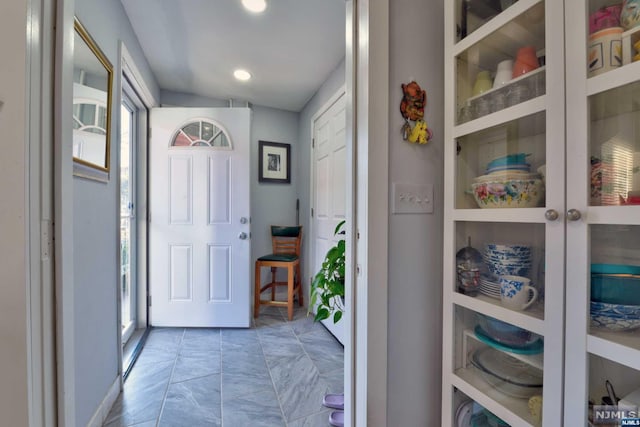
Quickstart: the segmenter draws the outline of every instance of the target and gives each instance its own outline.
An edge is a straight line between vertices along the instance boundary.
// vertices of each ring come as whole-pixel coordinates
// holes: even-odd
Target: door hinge
[[[52,249],[54,237],[54,231],[52,222],[48,220],[41,220],[41,243],[40,241],[41,248],[41,260],[48,260],[51,256]]]
[[[150,307],[151,307],[152,303],[152,298],[150,294],[147,297],[147,306]]]
[[[314,210],[315,209],[311,208],[311,216],[313,219],[314,215]]]
[[[312,148],[315,148],[315,138],[312,138]]]

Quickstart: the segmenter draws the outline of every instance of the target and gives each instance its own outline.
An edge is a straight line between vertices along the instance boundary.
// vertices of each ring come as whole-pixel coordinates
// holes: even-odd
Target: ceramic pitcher
[[[620,22],[622,26],[625,30],[628,30],[639,25],[640,25],[640,0],[624,0],[622,9],[620,17]]]

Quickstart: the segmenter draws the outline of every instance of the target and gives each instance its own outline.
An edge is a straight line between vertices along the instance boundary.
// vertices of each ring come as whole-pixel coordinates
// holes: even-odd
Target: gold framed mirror
[[[73,59],[74,63],[73,72],[73,145],[74,175],[106,182],[109,177],[110,159],[111,123],[112,101],[113,69],[112,65],[76,16],[74,26],[75,30]]]

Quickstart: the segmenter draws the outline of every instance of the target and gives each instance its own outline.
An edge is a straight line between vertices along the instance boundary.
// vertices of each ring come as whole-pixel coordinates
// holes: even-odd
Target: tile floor
[[[304,427],[327,426],[330,410],[321,406],[322,398],[326,392],[343,392],[343,346],[320,324],[314,323],[304,308],[296,308],[293,322],[286,321],[286,309],[265,306],[251,329],[215,329],[155,328],[150,332],[145,345],[105,423],[109,427],[137,426],[198,427],[213,426],[236,427]]]

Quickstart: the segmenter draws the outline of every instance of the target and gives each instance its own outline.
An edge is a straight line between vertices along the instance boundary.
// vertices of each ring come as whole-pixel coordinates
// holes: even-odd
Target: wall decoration
[[[74,166],[74,175],[99,181],[107,182],[109,178],[110,164],[111,112],[113,73],[112,65],[82,24],[75,18],[73,89],[73,136],[72,147]]]
[[[259,141],[259,182],[276,183],[290,183],[291,179],[290,144],[264,141]]]
[[[424,107],[426,106],[427,98],[426,91],[422,90],[417,82],[413,81],[407,84],[402,84],[403,96],[400,106],[400,110],[405,122],[402,127],[402,135],[404,140],[412,143],[425,144],[432,139],[433,133],[428,127],[424,118]],[[412,128],[411,121],[416,121],[415,125]]]

